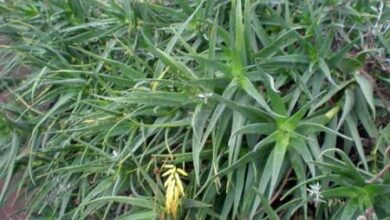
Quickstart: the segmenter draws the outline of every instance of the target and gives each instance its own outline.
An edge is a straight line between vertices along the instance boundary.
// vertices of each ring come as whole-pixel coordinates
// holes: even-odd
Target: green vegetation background
[[[163,165],[175,165],[189,174],[183,178],[184,194],[177,215],[179,219],[358,219],[384,219],[390,216],[390,181],[389,176],[390,112],[390,6],[386,1],[372,0],[217,0],[140,1],[113,0],[6,0],[0,6],[0,35],[11,42],[0,45],[1,66],[0,87],[2,101],[0,105],[0,176],[5,184],[0,195],[0,202],[4,203],[11,188],[27,189],[29,202],[25,210],[31,218],[66,219],[165,219],[174,218],[166,211]],[[16,172],[23,175],[18,185],[9,184]],[[27,69],[29,73],[15,74],[21,68]]]

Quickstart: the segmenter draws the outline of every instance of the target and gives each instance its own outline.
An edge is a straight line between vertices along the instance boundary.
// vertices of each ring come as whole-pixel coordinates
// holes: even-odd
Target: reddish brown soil
[[[25,199],[20,196],[19,195],[17,199],[17,192],[13,192],[7,197],[6,202],[3,206],[0,206],[0,220],[23,220],[27,219],[25,213],[23,213],[24,207],[26,206],[26,202]],[[0,189],[2,189],[3,185],[3,181],[0,181]]]

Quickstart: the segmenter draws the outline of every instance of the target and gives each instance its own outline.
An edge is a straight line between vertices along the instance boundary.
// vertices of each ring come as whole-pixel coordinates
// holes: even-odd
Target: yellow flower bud
[[[325,118],[326,117],[329,119],[331,119],[335,117],[340,109],[340,107],[338,106],[336,106],[334,107],[325,114]]]

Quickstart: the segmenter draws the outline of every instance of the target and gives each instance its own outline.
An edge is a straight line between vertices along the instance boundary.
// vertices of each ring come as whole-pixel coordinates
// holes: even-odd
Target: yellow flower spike
[[[88,119],[83,121],[82,122],[82,123],[89,124],[95,123],[97,121],[93,119]]]
[[[166,187],[170,184],[174,184],[174,176],[172,175],[170,175],[166,181],[165,180],[164,187],[168,188]]]
[[[188,176],[188,175],[183,169],[177,168],[173,165],[164,165],[163,168],[167,170],[162,174],[162,177],[166,177],[164,184],[165,189],[166,187],[165,205],[165,209],[168,214],[169,214],[175,219],[177,218],[177,214],[178,208],[180,206],[181,196],[182,198],[185,194],[184,193],[184,189],[182,181],[180,177],[183,176]]]
[[[188,176],[188,175],[183,169],[177,168],[178,173],[179,173],[184,176]]]
[[[180,178],[178,174],[176,172],[175,177],[176,181],[176,185],[179,190],[180,194],[184,196],[184,190],[181,179]]]
[[[174,185],[175,184],[172,183],[168,184],[166,191],[166,209],[169,211],[174,202],[173,203],[174,199]]]
[[[164,177],[170,174],[175,170],[171,169],[162,174],[162,177]]]
[[[176,167],[175,166],[170,164],[165,164],[167,165],[163,165],[163,168],[175,168],[176,170]]]
[[[179,205],[180,201],[179,202],[180,198],[180,193],[178,188],[176,187],[175,186],[175,190],[173,203],[171,207],[171,213],[174,219],[176,219],[177,215],[177,209]]]

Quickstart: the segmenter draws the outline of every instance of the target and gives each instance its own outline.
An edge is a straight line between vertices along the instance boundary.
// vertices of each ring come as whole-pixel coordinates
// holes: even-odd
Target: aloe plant
[[[383,1],[375,0],[342,1],[332,0],[307,1],[205,0],[177,1],[71,0],[5,0],[0,7],[0,34],[11,41],[0,46],[1,78],[0,97],[8,97],[1,102],[0,121],[0,178],[4,181],[0,201],[4,205],[11,190],[27,191],[28,205],[25,210],[29,218],[80,219],[351,219],[359,218],[384,219],[389,215],[385,207],[389,206],[388,174],[390,134],[389,117],[389,42],[390,6]],[[14,71],[25,66],[31,71],[27,75],[17,76]],[[14,187],[11,181],[17,173],[23,176]]]

